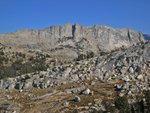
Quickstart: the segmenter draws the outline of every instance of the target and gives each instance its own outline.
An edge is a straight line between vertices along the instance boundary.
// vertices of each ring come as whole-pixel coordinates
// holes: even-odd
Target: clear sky
[[[68,22],[73,24],[78,23],[82,25],[104,25],[111,26],[115,28],[131,28],[135,30],[150,34],[150,0],[0,0],[0,33],[4,33],[11,32],[22,29],[40,29],[53,25],[63,25]]]

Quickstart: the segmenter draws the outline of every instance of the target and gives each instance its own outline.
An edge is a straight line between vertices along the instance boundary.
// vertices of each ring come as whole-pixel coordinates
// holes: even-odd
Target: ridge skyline
[[[78,25],[86,27],[95,27],[93,26],[106,27],[116,29],[128,29],[133,30],[139,32],[143,34],[150,35],[147,33],[145,33],[141,31],[137,30],[133,28],[127,27],[114,27],[110,25],[106,25],[96,24],[85,24],[87,25],[79,23],[74,23],[69,22],[62,24],[58,24],[54,25],[54,24],[42,27],[38,28],[38,27],[29,28],[25,28],[17,29],[13,31],[10,31],[2,33],[0,30],[0,35],[2,35],[14,33],[20,31],[26,31],[30,30],[28,31],[33,30],[40,30],[38,31],[43,30],[45,30],[51,27],[55,27],[59,26],[63,27],[64,26],[69,25],[73,26]]]
[[[15,31],[21,29],[40,29],[50,25],[63,25],[68,22],[75,23],[79,23],[83,25],[94,25],[92,24],[100,25],[104,25],[111,26],[114,28],[130,28],[144,33],[145,34],[150,34],[149,25],[150,27],[149,19],[150,21],[150,15],[145,12],[150,12],[150,8],[149,7],[150,1],[148,0],[131,0],[127,0],[124,2],[118,0],[112,1],[94,0],[96,1],[84,0],[71,0],[73,1],[67,0],[62,0],[64,1],[57,0],[53,1],[45,0],[44,1],[40,0],[29,0],[23,1],[15,0],[13,1],[7,0],[0,2],[0,12],[2,16],[1,15],[0,22],[0,33],[14,32]]]

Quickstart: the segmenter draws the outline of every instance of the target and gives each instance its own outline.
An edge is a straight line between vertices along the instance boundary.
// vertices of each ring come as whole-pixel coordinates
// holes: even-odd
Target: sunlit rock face
[[[99,54],[100,51],[104,51],[106,52],[114,50],[124,46],[124,47],[128,47],[134,44],[145,41],[144,40],[144,38],[142,34],[138,32],[134,31],[130,29],[115,29],[110,27],[104,26],[82,26],[78,24],[73,25],[69,24],[67,24],[63,26],[51,26],[47,28],[40,30],[23,30],[12,33],[1,35],[0,36],[0,43],[4,44],[5,45],[31,49],[50,52],[54,55],[64,55],[68,57],[75,58],[81,53],[93,52],[95,54]]]

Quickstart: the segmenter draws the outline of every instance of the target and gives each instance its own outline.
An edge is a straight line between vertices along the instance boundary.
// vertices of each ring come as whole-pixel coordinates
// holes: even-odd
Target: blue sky
[[[131,28],[135,30],[150,34],[150,0],[0,0],[0,33],[4,33],[11,32],[22,29],[40,29],[53,25],[63,25],[68,22],[73,24],[78,23],[82,25],[104,25],[111,26],[115,28]]]

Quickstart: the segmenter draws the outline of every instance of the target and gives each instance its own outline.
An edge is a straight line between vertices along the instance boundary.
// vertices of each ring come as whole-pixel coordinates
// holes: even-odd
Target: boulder
[[[75,102],[80,102],[81,100],[79,96],[75,96],[74,99]]]
[[[21,90],[23,88],[24,84],[23,82],[18,82],[15,84],[15,88],[18,90]]]
[[[108,72],[105,72],[103,76],[103,80],[106,81],[108,80],[110,76]]]
[[[29,79],[25,81],[23,88],[24,89],[32,88],[33,81],[30,79]]]
[[[10,82],[8,89],[9,91],[10,89],[10,91],[15,89],[15,82],[11,83]]]
[[[137,76],[138,81],[139,80],[144,81],[144,76],[141,74]]]
[[[122,84],[115,84],[115,86],[117,90],[121,90],[123,86]]]
[[[3,80],[1,81],[2,87],[2,89],[8,89],[10,85],[12,82],[8,80]]]
[[[129,82],[125,82],[123,85],[122,89],[125,90],[129,90],[129,86],[130,86]]]
[[[133,74],[134,72],[134,68],[132,67],[129,68],[129,73]]]
[[[5,81],[1,80],[0,81],[0,89],[3,89],[3,82]]]
[[[38,88],[40,85],[40,80],[39,79],[35,79],[34,81],[33,79],[33,87],[34,87]]]
[[[67,101],[66,100],[63,104],[63,106],[68,107],[69,106],[69,102]]]
[[[83,92],[82,90],[82,94],[87,95],[89,95],[91,91],[90,90],[88,87],[87,90],[86,88]]]
[[[139,66],[137,66],[135,71],[137,74],[138,75],[142,73],[142,68]]]

